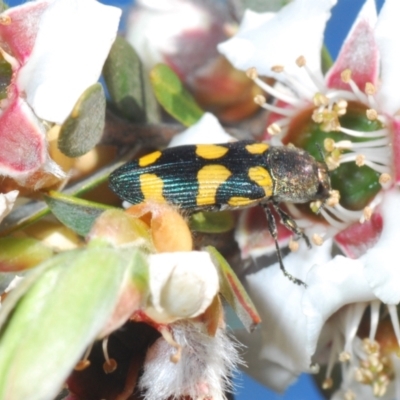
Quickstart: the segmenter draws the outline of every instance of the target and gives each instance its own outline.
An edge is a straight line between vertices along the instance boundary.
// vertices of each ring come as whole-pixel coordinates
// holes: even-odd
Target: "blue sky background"
[[[311,377],[304,375],[292,386],[283,394],[277,394],[265,388],[250,378],[243,374],[238,381],[236,387],[237,387],[235,400],[322,400],[323,398],[314,385]],[[337,56],[340,47],[347,34],[356,15],[364,2],[364,0],[338,0],[338,4],[332,9],[332,17],[328,23],[325,36],[325,42],[333,58]],[[103,3],[116,5],[125,9],[133,2],[126,0],[102,0]],[[11,6],[24,3],[26,1],[16,0],[10,0],[6,2]],[[384,0],[377,0],[378,9],[382,4]]]

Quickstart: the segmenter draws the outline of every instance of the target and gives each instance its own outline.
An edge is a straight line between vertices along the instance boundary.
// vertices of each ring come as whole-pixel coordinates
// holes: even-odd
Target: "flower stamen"
[[[107,374],[111,373],[115,371],[118,365],[115,359],[109,357],[108,350],[108,337],[107,337],[103,339],[102,344],[103,356],[104,354],[105,361],[103,364],[103,369],[106,374]]]
[[[297,98],[292,95],[287,94],[273,87],[260,79],[258,76],[257,70],[255,68],[251,68],[246,71],[247,76],[251,79],[262,89],[269,94],[277,99],[282,101],[293,106],[298,106],[304,102]]]
[[[345,69],[341,74],[341,78],[343,82],[349,84],[350,87],[352,91],[359,101],[365,104],[368,100],[367,96],[359,89],[357,85],[351,77],[352,73],[350,69]]]

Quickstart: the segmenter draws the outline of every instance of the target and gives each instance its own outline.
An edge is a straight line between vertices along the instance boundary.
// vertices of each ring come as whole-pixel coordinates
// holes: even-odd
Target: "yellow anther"
[[[266,97],[260,94],[254,97],[254,102],[259,105],[262,106],[266,103]]]
[[[312,116],[313,121],[317,123],[322,123],[323,121],[323,113],[317,110],[314,110]]]
[[[257,71],[255,67],[251,67],[253,68],[249,68],[246,72],[246,75],[251,79],[253,80],[258,78],[258,74]]]
[[[267,128],[267,132],[271,135],[273,136],[274,135],[281,133],[281,128],[278,124],[274,123],[271,123]]]
[[[317,213],[320,209],[322,205],[321,201],[318,200],[318,201],[311,202],[310,204],[310,208],[313,213]]]
[[[311,237],[313,243],[317,246],[321,246],[323,243],[323,238],[319,235],[315,233],[315,234],[312,235],[312,239]]]
[[[330,196],[326,201],[326,205],[333,207],[337,205],[339,203],[340,199],[340,192],[337,190],[332,190],[329,192]]]
[[[331,156],[329,157],[327,157],[326,160],[325,160],[329,170],[331,171],[336,169],[340,166],[340,162],[333,157]]]
[[[331,138],[326,138],[324,141],[324,149],[328,152],[332,152],[335,148],[335,141]]]
[[[329,104],[329,100],[324,94],[317,92],[313,97],[313,101],[315,106],[317,107],[322,106],[328,106]]]
[[[390,174],[386,173],[382,173],[379,178],[379,183],[382,185],[389,183],[392,179]]]
[[[346,70],[342,71],[341,76],[341,80],[345,83],[349,83],[351,79],[351,76],[352,74],[350,69],[344,69]]]
[[[330,378],[325,378],[325,379],[322,384],[322,389],[327,390],[327,389],[331,389],[333,385],[333,381],[332,378],[328,377]]]
[[[366,157],[364,155],[360,154],[356,156],[355,163],[358,167],[364,166],[365,164]]]
[[[276,66],[272,66],[271,69],[273,72],[280,73],[284,71],[284,66],[282,65],[274,65]]]
[[[368,119],[372,121],[377,120],[378,116],[378,114],[376,110],[374,109],[367,109],[366,111],[366,115]]]
[[[296,60],[296,62],[297,66],[302,67],[306,65],[306,60],[304,56],[299,56]]]
[[[299,243],[297,241],[293,240],[293,238],[291,237],[288,245],[290,250],[293,252],[294,252],[298,251],[299,247]]]
[[[344,395],[344,400],[356,400],[356,396],[354,392],[350,390],[347,390]]]
[[[376,92],[376,88],[372,83],[368,82],[365,85],[365,93],[368,95],[374,95]]]
[[[8,15],[1,15],[0,18],[0,24],[3,25],[10,25],[12,21],[10,16]]]
[[[373,209],[371,207],[367,206],[363,209],[363,216],[365,221],[369,221],[370,220],[373,213]]]
[[[338,358],[340,362],[346,362],[350,360],[351,358],[351,356],[349,352],[344,351],[340,353]]]

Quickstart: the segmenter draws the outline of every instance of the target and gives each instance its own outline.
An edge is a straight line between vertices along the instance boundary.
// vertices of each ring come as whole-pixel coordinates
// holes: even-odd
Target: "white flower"
[[[219,282],[218,273],[215,266],[212,261],[209,253],[192,251],[193,252],[179,252],[154,254],[149,256],[149,276],[150,302],[145,309],[145,313],[154,321],[158,323],[170,323],[176,320],[186,318],[193,318],[203,313],[211,303],[219,290]]]
[[[205,113],[201,119],[198,122],[179,134],[173,137],[169,144],[169,147],[173,147],[192,144],[206,144],[223,143],[235,140],[233,137],[226,133],[214,115],[210,113]]]
[[[324,207],[320,212],[330,225],[316,224],[293,206],[287,206],[300,225],[311,235],[317,229],[325,239],[333,238],[347,257],[325,254],[326,260],[303,260],[292,253],[283,262],[302,265],[300,271],[291,273],[301,277],[303,268],[309,271],[304,278],[309,287],[300,295],[301,288],[293,287],[293,294],[283,299],[281,286],[261,278],[262,272],[248,277],[250,291],[261,313],[275,303],[276,315],[271,316],[261,339],[263,346],[254,365],[266,367],[264,373],[254,372],[258,378],[282,390],[300,371],[309,371],[312,361],[329,363],[327,381],[333,364],[342,354],[344,375],[341,391],[359,393],[359,398],[368,398],[360,393],[391,394],[392,386],[396,386],[396,398],[400,398],[398,367],[393,362],[388,371],[382,357],[390,357],[382,350],[361,349],[366,337],[373,343],[384,317],[379,312],[379,301],[387,304],[394,330],[391,338],[400,343],[400,330],[396,309],[400,299],[400,282],[397,247],[400,240],[398,210],[400,195],[393,183],[400,182],[400,121],[398,114],[400,99],[395,88],[399,86],[400,50],[400,1],[386,0],[378,17],[373,0],[366,1],[349,34],[335,63],[324,77],[321,69],[320,54],[325,25],[335,0],[295,0],[276,14],[258,15],[248,12],[237,35],[218,48],[237,68],[250,69],[249,76],[277,101],[272,103],[259,96],[255,101],[271,112],[266,136],[275,144],[302,141],[310,147],[315,145],[315,137],[305,139],[315,127],[321,136],[330,137],[321,143],[328,154],[326,161],[334,171],[341,196],[341,203]],[[381,363],[386,373],[368,381],[365,377],[370,356]],[[372,176],[373,191],[361,189],[360,201],[352,199],[358,193],[353,184],[365,178],[365,167]],[[370,331],[360,338],[356,333],[367,305],[371,308]],[[267,343],[271,326],[280,326],[281,337],[277,336]],[[274,78],[279,82],[273,87],[258,78],[258,74]],[[275,363],[280,375],[265,376],[268,367]],[[359,118],[354,125],[345,125],[347,116]],[[286,312],[279,313],[278,308],[283,302]],[[348,164],[354,168],[340,175]],[[298,310],[296,319],[291,317],[291,310]],[[324,357],[329,344],[330,358]],[[291,347],[283,340],[290,337]],[[371,385],[367,391],[361,383]],[[357,366],[358,376],[353,377]]]

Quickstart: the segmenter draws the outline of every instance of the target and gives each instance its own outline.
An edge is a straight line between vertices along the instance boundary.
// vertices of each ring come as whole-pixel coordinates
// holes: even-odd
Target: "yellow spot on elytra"
[[[141,190],[145,200],[153,200],[164,203],[165,199],[163,195],[163,187],[164,183],[162,179],[155,174],[142,174],[140,177],[140,184]]]
[[[269,147],[269,145],[265,143],[253,143],[255,144],[250,144],[245,146],[246,149],[249,153],[254,154],[261,154],[265,152]]]
[[[196,202],[198,206],[209,205],[214,205],[216,202],[216,194],[218,187],[230,177],[232,173],[225,167],[221,165],[207,165],[199,170],[197,176],[199,187],[198,196],[197,194]]]
[[[217,145],[197,145],[196,148],[196,155],[205,159],[217,159],[222,157],[227,153],[229,149],[225,147]]]
[[[228,200],[228,204],[232,207],[242,207],[247,206],[257,201],[246,197],[242,197],[236,196],[238,197],[232,197]]]
[[[248,171],[249,178],[263,188],[265,192],[265,196],[268,197],[272,196],[273,192],[273,184],[272,179],[268,171],[264,168],[260,166],[255,167],[249,168],[249,173]]]
[[[156,151],[154,152],[149,154],[140,158],[139,157],[138,163],[140,167],[144,167],[152,164],[158,160],[162,154],[161,151]]]

